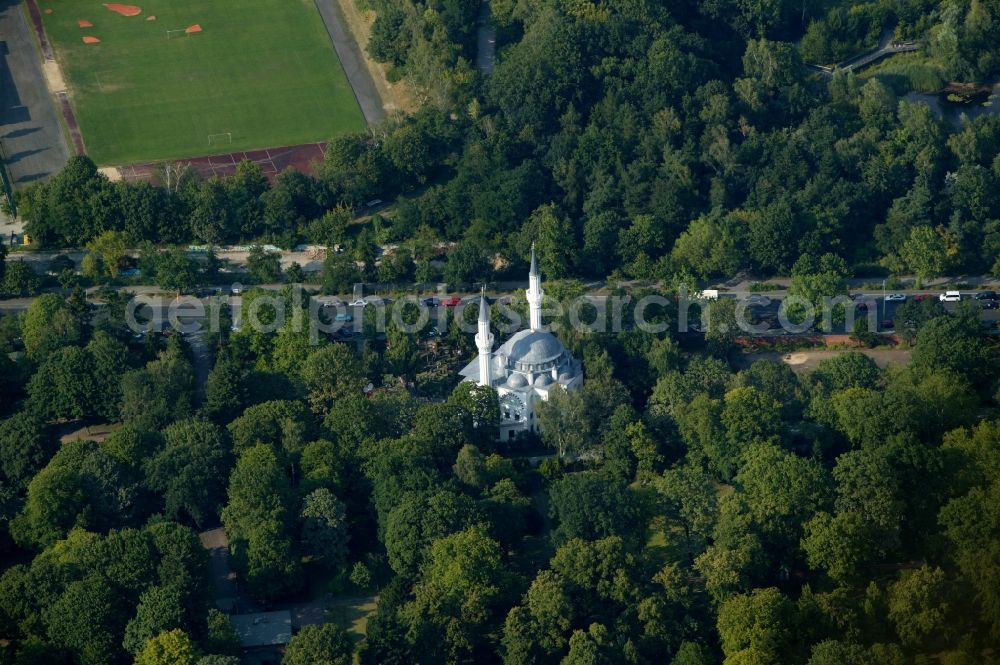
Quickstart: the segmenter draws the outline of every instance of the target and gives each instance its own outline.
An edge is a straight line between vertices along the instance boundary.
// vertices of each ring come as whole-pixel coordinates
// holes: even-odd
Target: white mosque
[[[529,305],[529,328],[516,333],[494,352],[494,337],[490,331],[490,310],[485,297],[481,298],[476,342],[479,355],[460,372],[464,379],[495,388],[498,393],[501,413],[500,440],[513,439],[521,432],[538,430],[534,406],[540,400],[547,400],[550,390],[558,384],[567,390],[575,390],[583,385],[583,373],[581,363],[573,357],[555,335],[543,329],[541,311],[544,294],[538,269],[534,246],[532,246],[528,289],[525,295]]]

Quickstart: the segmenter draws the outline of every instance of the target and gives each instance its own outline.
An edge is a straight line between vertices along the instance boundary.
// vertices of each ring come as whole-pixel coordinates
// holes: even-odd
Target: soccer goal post
[[[181,36],[190,36],[190,33],[187,32],[187,28],[176,29],[166,30],[167,39],[175,38]]]
[[[208,135],[208,143],[210,146],[215,145],[223,145],[232,143],[232,132],[225,132]]]

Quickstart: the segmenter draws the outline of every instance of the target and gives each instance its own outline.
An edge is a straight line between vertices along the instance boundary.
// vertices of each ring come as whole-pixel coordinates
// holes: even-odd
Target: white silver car
[[[894,293],[892,294],[887,294],[884,298],[885,302],[905,302],[907,298],[906,294]]]
[[[939,295],[939,300],[942,302],[958,302],[962,300],[960,291],[947,291],[944,293]]]

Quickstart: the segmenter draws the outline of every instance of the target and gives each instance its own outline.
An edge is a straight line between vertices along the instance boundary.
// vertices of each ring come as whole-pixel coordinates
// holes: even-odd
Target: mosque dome
[[[509,363],[519,366],[536,366],[554,362],[560,358],[566,350],[563,344],[551,333],[535,330],[523,330],[514,335],[509,341],[502,346]]]
[[[549,373],[543,373],[538,376],[534,381],[533,385],[536,387],[543,387],[547,386],[552,383],[553,379]]]
[[[508,378],[507,385],[512,388],[522,388],[527,386],[527,379],[523,374],[515,373]]]

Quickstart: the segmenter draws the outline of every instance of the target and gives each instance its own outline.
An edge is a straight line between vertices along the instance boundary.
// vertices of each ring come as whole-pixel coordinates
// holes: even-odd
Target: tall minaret
[[[531,253],[531,263],[529,275],[529,287],[526,293],[526,298],[529,305],[529,326],[532,331],[542,329],[542,319],[541,310],[544,293],[541,288],[541,278],[538,268],[534,244],[532,244]]]
[[[494,337],[490,330],[490,322],[489,307],[485,295],[484,286],[481,295],[478,325],[478,331],[475,339],[479,354],[479,386],[492,386],[492,349],[494,341]]]

